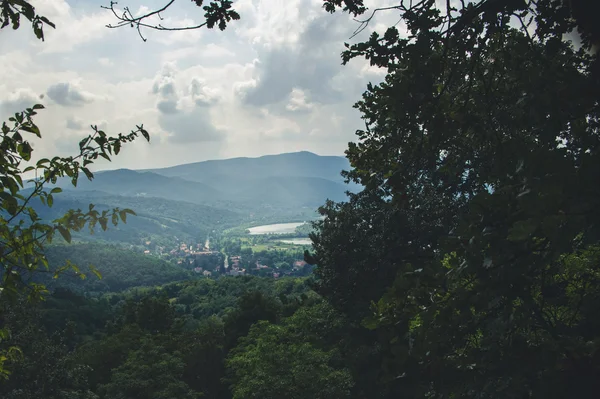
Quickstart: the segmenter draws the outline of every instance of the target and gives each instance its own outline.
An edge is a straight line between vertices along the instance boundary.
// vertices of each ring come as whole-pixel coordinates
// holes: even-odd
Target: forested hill
[[[104,40],[96,51],[87,52],[82,42],[60,59],[76,67],[65,77],[47,62],[54,47],[30,46],[18,37],[10,57],[5,104],[28,101],[44,87],[49,106],[36,105],[12,116],[0,131],[0,399],[598,399],[600,390],[600,130],[600,31],[598,1],[398,1],[379,4],[357,0],[265,3],[248,13],[247,1],[186,2],[196,13],[187,14],[163,0],[164,7],[130,11],[108,6],[114,26],[150,42],[121,51],[143,63],[142,53],[152,51],[152,60],[172,59],[176,50],[170,43],[160,55],[148,48],[160,40],[149,31],[175,29],[218,28],[208,35],[180,32],[196,53],[224,31],[242,19],[233,51],[246,44],[251,63],[218,65],[216,75],[203,65],[162,65],[153,82],[145,67],[137,80],[112,85],[117,69],[130,75],[138,68],[127,57],[78,76],[76,72],[109,47]],[[275,231],[292,232],[300,223],[281,224],[262,237],[245,230],[259,215],[301,215],[329,199],[345,199],[339,176],[345,160],[306,153],[209,162],[143,171],[120,170],[98,173],[95,182],[84,182],[96,160],[128,153],[132,141],[153,135],[139,125],[127,135],[97,129],[81,140],[76,132],[51,135],[47,149],[62,149],[68,137],[79,139],[79,153],[36,161],[44,121],[64,121],[64,109],[91,122],[94,114],[111,118],[106,126],[119,126],[131,116],[150,116],[125,99],[126,109],[105,106],[120,90],[157,106],[156,114],[146,122],[151,130],[169,117],[183,116],[180,135],[190,154],[203,149],[211,133],[223,134],[223,145],[245,145],[227,132],[242,126],[262,139],[261,128],[312,125],[325,133],[310,140],[341,138],[353,120],[330,99],[374,77],[356,106],[364,125],[345,152],[353,168],[347,175],[364,189],[341,203],[329,201],[319,208],[320,218],[297,234],[313,230],[309,249],[280,241]],[[100,22],[72,1],[55,25],[27,0],[0,1],[0,22],[5,34],[24,26],[52,46],[68,48],[69,28]],[[48,238],[64,237],[99,225],[118,232],[125,219],[142,221],[137,230],[196,235],[164,246],[159,237],[138,237],[140,254],[128,254],[116,246],[79,245],[48,248]],[[68,207],[52,197],[109,207],[127,204],[142,216],[128,219],[128,209],[110,212],[74,211],[49,223],[19,191],[24,172],[42,176],[31,195],[60,214]],[[83,268],[92,262],[104,275],[103,280],[84,279],[86,290],[78,293],[53,282],[54,270],[69,259]],[[341,62],[354,64],[339,74],[325,58],[325,42],[349,36]],[[58,175],[82,182],[74,191],[44,186]],[[233,104],[220,97],[226,79],[235,95]],[[237,228],[217,231],[236,216],[244,220]],[[360,25],[346,30],[337,10]],[[87,80],[105,70],[105,85]],[[226,117],[235,118],[235,125],[219,127]],[[146,154],[165,152],[159,131],[159,148]],[[150,257],[154,254],[173,261],[172,265]],[[34,123],[42,109],[49,116]],[[206,85],[193,76],[206,75]],[[96,113],[86,109],[99,102]]]
[[[93,294],[122,291],[132,287],[151,287],[171,282],[190,279],[193,275],[188,270],[157,258],[122,249],[115,245],[104,245],[92,243],[82,244],[61,245],[51,246],[46,249],[46,253],[51,269],[55,269],[64,265],[69,261],[77,266],[86,277],[82,280],[71,272],[67,272],[55,281],[50,274],[40,274],[41,278],[48,288],[65,287],[78,292]],[[90,271],[90,267],[97,269],[100,273],[100,278]]]
[[[346,190],[355,191],[357,186],[345,184],[340,172],[349,169],[349,163],[345,158],[334,156],[321,156],[307,152],[299,152],[252,158],[240,158],[217,160],[181,165],[163,169],[145,170],[136,170],[122,169],[97,172],[92,181],[81,179],[77,188],[73,188],[67,179],[60,180],[58,185],[68,191],[96,190],[116,195],[135,197],[154,197],[232,209],[247,210],[255,213],[265,206],[291,209],[302,207],[315,209],[329,199],[337,201],[344,200]]]
[[[141,240],[162,238],[171,240],[177,238],[181,239],[205,237],[214,230],[237,226],[245,216],[238,212],[220,207],[216,207],[154,197],[128,196],[116,195],[100,191],[85,191],[65,191],[54,196],[53,207],[43,207],[39,200],[35,200],[32,204],[37,210],[38,215],[45,220],[52,220],[61,216],[69,209],[78,209],[87,210],[90,204],[94,204],[96,210],[101,211],[116,207],[133,209],[137,214],[127,219],[127,223],[122,223],[117,226],[111,226],[105,232],[98,228],[94,235],[90,235],[87,229],[78,233],[74,233],[74,237],[86,240],[107,240],[138,244]]]
[[[322,156],[306,151],[265,156],[254,158],[244,157],[219,160],[215,160],[186,164],[165,168],[148,170],[164,176],[178,177],[197,182],[208,182],[227,176],[239,179],[253,179],[276,176],[285,177],[316,177],[342,183],[340,172],[349,169],[350,165],[347,159],[341,156]]]

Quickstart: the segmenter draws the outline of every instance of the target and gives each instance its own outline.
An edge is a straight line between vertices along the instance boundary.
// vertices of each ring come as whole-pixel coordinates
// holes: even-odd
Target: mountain
[[[258,202],[262,201],[267,202],[274,199],[281,203],[285,203],[294,204],[307,207],[323,204],[326,199],[341,201],[346,198],[345,192],[349,188],[340,183],[322,178],[314,177],[283,177],[277,176],[259,179],[252,181],[253,188],[244,191],[241,198],[245,199],[248,201]]]
[[[151,172],[170,177],[177,177],[192,181],[206,183],[218,181],[224,177],[234,177],[238,179],[255,179],[269,177],[315,177],[342,183],[340,172],[351,168],[346,158],[338,156],[322,156],[306,151],[301,152],[262,156],[257,158],[236,158],[221,160],[213,160],[187,164],[158,169],[150,169]]]
[[[237,211],[247,214],[255,213],[261,210],[273,213],[273,208],[281,209],[316,208],[324,203],[328,199],[339,201],[345,199],[345,191],[355,188],[344,184],[340,172],[349,168],[348,161],[344,157],[328,156],[321,156],[308,152],[300,152],[251,158],[238,158],[200,162],[159,169],[143,170],[120,169],[95,173],[93,181],[81,180],[77,188],[73,188],[66,179],[58,183],[64,190],[73,190],[77,192],[95,190],[126,197],[149,197],[180,201]]]
[[[100,173],[96,173],[93,180],[81,179],[78,183],[77,189],[82,190],[95,190],[123,196],[156,197],[174,200],[182,200],[195,203],[210,203],[222,198],[222,194],[208,185],[183,179],[178,177],[166,177],[159,174],[148,172],[142,172],[126,169],[117,169],[119,170],[105,171]],[[61,186],[65,189],[73,189],[75,188],[67,182]]]
[[[97,211],[109,210],[115,207],[134,209],[137,216],[128,218],[126,224],[121,223],[117,226],[110,225],[108,231],[103,231],[97,228],[94,236],[90,236],[88,230],[72,235],[76,239],[82,239],[86,240],[95,239],[137,244],[150,238],[165,237],[185,239],[203,239],[214,230],[237,226],[244,217],[240,213],[225,209],[179,201],[157,198],[119,196],[99,191],[79,191],[73,190],[54,195],[54,205],[50,208],[43,206],[36,199],[32,204],[42,219],[47,220],[52,220],[61,216],[70,209],[78,209],[87,210],[89,204],[93,203]]]

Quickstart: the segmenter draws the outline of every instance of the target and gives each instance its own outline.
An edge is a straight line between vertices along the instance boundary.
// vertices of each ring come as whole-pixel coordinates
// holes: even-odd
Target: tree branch
[[[160,31],[181,31],[194,30],[206,27],[210,29],[217,25],[221,31],[225,29],[227,22],[240,19],[239,13],[231,9],[233,0],[223,0],[213,1],[208,5],[203,7],[205,21],[196,25],[171,27],[162,25],[161,23],[153,24],[145,22],[148,18],[157,17],[161,20],[165,19],[160,15],[174,4],[175,0],[169,0],[165,5],[158,9],[146,13],[135,17],[129,8],[125,6],[122,13],[115,8],[117,2],[111,1],[109,6],[100,6],[102,8],[110,11],[118,21],[116,24],[107,24],[106,27],[111,29],[120,28],[124,26],[129,26],[137,29],[139,35],[143,41],[147,40],[142,34],[141,29],[142,27]],[[204,0],[195,0],[196,6],[201,7]]]

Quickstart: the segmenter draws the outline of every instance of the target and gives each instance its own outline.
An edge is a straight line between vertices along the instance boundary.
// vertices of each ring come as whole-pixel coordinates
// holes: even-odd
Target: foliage
[[[432,0],[394,7],[411,34],[404,36],[393,26],[380,37],[376,32],[365,42],[349,46],[342,58],[366,57],[374,65],[387,68],[388,74],[381,85],[371,85],[356,106],[367,124],[346,152],[353,168],[346,176],[365,186],[365,190],[342,204],[329,203],[320,210],[325,217],[313,237],[315,252],[305,257],[318,265],[319,291],[350,317],[363,318],[366,306],[374,300],[373,312],[362,323],[379,334],[372,346],[383,345],[382,374],[373,391],[389,397],[593,397],[598,388],[593,375],[600,371],[596,348],[600,330],[589,310],[600,307],[595,283],[598,270],[598,172],[600,75],[596,71],[599,57],[587,51],[595,37],[573,13],[568,2],[537,2],[537,9],[527,2],[474,1],[463,8],[440,10]],[[582,48],[576,48],[562,36],[577,27],[583,31]],[[341,6],[341,1],[329,1],[329,11]],[[531,16],[536,29],[524,29]],[[362,1],[343,3],[361,7]]]
[[[119,153],[122,144],[133,141],[140,133],[149,140],[148,133],[141,127],[127,135],[120,134],[115,138],[107,136],[103,131],[94,128],[94,133],[80,141],[80,153],[73,157],[55,157],[51,159],[40,159],[32,166],[23,167],[31,158],[33,149],[23,135],[30,134],[41,137],[40,130],[31,119],[42,106],[37,105],[10,118],[13,127],[3,124],[0,145],[0,165],[3,171],[0,177],[0,184],[2,200],[0,211],[0,238],[2,245],[0,260],[2,267],[2,295],[14,295],[22,284],[21,277],[22,273],[36,271],[40,263],[50,272],[49,266],[43,252],[43,242],[51,242],[57,232],[68,242],[71,240],[71,231],[80,231],[87,226],[91,232],[98,223],[105,231],[110,221],[116,226],[119,220],[126,221],[127,214],[133,214],[132,210],[115,208],[111,211],[105,210],[100,213],[91,204],[88,211],[71,210],[51,223],[44,223],[31,205],[31,201],[36,198],[50,208],[53,204],[53,195],[62,191],[57,188],[47,191],[44,186],[48,183],[55,183],[59,177],[68,176],[74,186],[78,183],[79,173],[83,173],[88,179],[92,179],[93,175],[88,168],[99,156],[110,160],[110,155]],[[34,187],[26,197],[18,191],[23,187],[22,173],[34,172],[40,178],[33,179]],[[32,298],[44,291],[42,286],[32,285]],[[52,272],[61,272],[60,268]]]
[[[22,290],[29,289],[29,300],[39,299],[46,290],[42,284],[23,282],[23,276],[44,270],[56,276],[70,269],[81,278],[86,278],[76,265],[70,263],[51,269],[43,251],[43,244],[51,242],[57,233],[66,241],[70,243],[72,233],[88,227],[91,232],[98,223],[104,231],[110,222],[116,226],[120,220],[126,222],[127,214],[134,214],[132,210],[116,208],[99,212],[90,204],[87,213],[79,209],[69,211],[50,222],[43,221],[31,204],[36,198],[45,206],[52,207],[55,195],[62,191],[58,186],[48,190],[48,184],[55,184],[59,178],[67,177],[75,187],[82,172],[90,181],[94,176],[89,167],[100,157],[110,161],[112,155],[119,155],[122,145],[134,141],[140,134],[149,142],[149,134],[141,125],[126,135],[120,133],[117,137],[108,136],[105,132],[92,125],[93,133],[79,141],[79,154],[67,157],[42,158],[36,161],[32,159],[33,148],[28,139],[34,137],[41,138],[40,130],[33,120],[38,110],[45,108],[40,104],[36,104],[22,112],[18,112],[6,122],[2,123],[0,139],[0,271],[2,278],[0,285],[0,301],[13,300],[19,297]],[[33,6],[26,0],[5,0],[0,5],[0,18],[1,28],[5,28],[10,22],[15,30],[20,27],[21,15],[30,21],[34,32],[38,39],[44,39],[43,29],[44,25],[55,26],[47,18],[37,15]],[[8,351],[0,351],[0,376],[7,376],[3,364],[8,360],[14,359],[13,349],[9,347]],[[27,173],[36,176],[32,181],[33,188],[25,196],[21,191],[24,187],[23,179]],[[3,341],[11,337],[11,329],[5,325],[0,332]],[[44,269],[38,269],[41,263]]]
[[[87,387],[87,376],[88,369],[84,366],[76,363],[66,343],[70,334],[65,330],[60,330],[51,335],[47,335],[44,330],[38,325],[39,311],[25,301],[20,301],[1,311],[0,326],[10,326],[12,333],[9,339],[0,343],[0,348],[5,349],[11,346],[22,348],[19,356],[10,361],[9,366],[11,371],[10,378],[0,384],[0,394],[3,398],[12,399],[31,399],[38,398],[61,399],[65,398],[94,399],[98,398]]]
[[[240,341],[239,345],[228,360],[227,365],[233,374],[236,381],[232,387],[233,399],[254,398],[258,397],[267,399],[287,397],[292,399],[307,398],[342,398],[349,397],[351,384],[351,378],[347,370],[337,370],[329,365],[333,354],[319,349],[307,342],[298,341],[296,337],[287,332],[285,326],[273,325],[263,321],[253,326],[248,335]]]
[[[224,359],[240,337],[246,335],[251,326],[259,320],[277,321],[285,308],[290,315],[302,304],[297,299],[308,290],[302,280],[284,280],[278,281],[248,277],[240,277],[169,284],[155,289],[136,289],[96,299],[89,299],[61,294],[61,309],[73,317],[73,331],[87,331],[76,324],[89,322],[76,310],[82,306],[106,307],[111,316],[101,334],[84,340],[77,338],[76,356],[77,363],[88,368],[89,389],[103,398],[123,397],[130,398],[186,395],[191,398],[200,393],[209,398],[229,398],[227,388],[221,380],[225,375]],[[76,307],[66,306],[69,300],[79,301]],[[62,324],[56,319],[57,324],[53,327],[60,329]],[[44,313],[52,310],[45,306]]]
[[[181,379],[185,363],[181,359],[181,353],[176,352],[170,353],[163,347],[148,339],[144,339],[138,344],[140,348],[130,352],[125,363],[113,370],[110,383],[99,386],[100,397],[105,397],[118,399],[133,398],[164,399],[176,398],[189,399],[195,399],[201,396],[190,389]]]
[[[43,364],[65,373],[80,369],[79,385],[71,386],[49,372],[53,395],[60,388],[103,398],[176,397],[247,398],[251,397],[462,398],[594,398],[598,392],[600,325],[596,318],[600,307],[599,135],[600,82],[598,56],[589,51],[598,36],[580,11],[582,2],[484,0],[466,3],[447,2],[445,11],[433,0],[396,4],[384,9],[398,13],[408,36],[391,26],[382,36],[374,32],[366,42],[348,45],[342,61],[361,56],[389,72],[380,85],[370,85],[357,105],[366,123],[346,152],[353,168],[344,176],[365,188],[344,203],[327,202],[320,212],[324,217],[311,234],[315,251],[304,255],[308,262],[317,265],[314,293],[312,279],[262,279],[248,276],[174,283],[152,288],[135,288],[94,299],[59,292],[44,310],[46,327],[74,335],[75,352],[66,354],[68,346],[42,353]],[[325,0],[324,7],[329,13],[341,8],[357,17],[368,12],[361,0]],[[254,255],[251,250],[242,257],[259,256],[281,268],[287,254],[272,252]],[[579,49],[563,38],[578,28],[583,44]],[[84,318],[76,310],[84,306],[100,309],[97,318]],[[221,241],[217,247],[244,252],[240,242]],[[2,348],[7,353],[15,336],[3,335]],[[106,320],[105,327],[90,336],[88,327]],[[381,9],[374,9],[357,31],[364,29]],[[34,354],[43,336],[30,344]]]
[[[45,17],[36,14],[35,9],[28,1],[22,0],[3,0],[0,4],[0,30],[10,25],[15,30],[20,27],[21,20],[21,16],[23,16],[30,22],[31,22],[34,33],[38,39],[44,40],[44,36],[43,29],[45,25],[55,28],[55,25]]]
[[[175,1],[171,0],[162,7],[158,9],[150,11],[144,14],[134,16],[128,7],[125,7],[122,13],[114,7],[118,2],[111,1],[109,6],[101,7],[111,11],[118,22],[114,24],[107,25],[108,28],[117,28],[125,26],[135,27],[143,41],[147,41],[141,33],[141,27],[162,31],[173,31],[198,29],[204,27],[211,29],[217,26],[222,32],[227,26],[227,24],[233,20],[239,20],[240,16],[232,7],[233,1],[229,0],[220,0],[212,1],[207,5],[203,5],[205,0],[192,0],[197,6],[202,8],[205,12],[204,16],[205,21],[197,25],[189,26],[171,27],[160,24],[154,24],[146,22],[149,17],[158,16],[160,20],[164,19],[159,15],[166,11]]]
[[[68,245],[54,245],[46,248],[46,256],[50,266],[65,264],[68,261],[81,266],[90,265],[102,272],[101,278],[91,277],[83,280],[66,276],[58,280],[40,277],[49,288],[60,286],[65,287],[77,292],[85,292],[89,294],[97,294],[101,292],[119,292],[129,288],[146,286],[150,287],[180,280],[185,280],[191,278],[191,273],[177,266],[151,256],[144,255],[120,248],[115,245],[89,244],[80,243]]]

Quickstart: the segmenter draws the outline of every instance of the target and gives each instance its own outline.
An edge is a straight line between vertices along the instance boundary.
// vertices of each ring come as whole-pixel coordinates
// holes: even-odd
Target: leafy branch
[[[141,31],[141,27],[161,31],[174,31],[195,30],[204,27],[211,29],[216,26],[222,31],[226,28],[228,22],[232,20],[239,20],[240,16],[236,11],[232,9],[232,0],[223,0],[213,1],[208,5],[202,7],[204,1],[202,0],[192,0],[197,6],[203,8],[205,21],[196,25],[184,26],[166,26],[161,23],[154,24],[146,21],[153,17],[158,17],[160,21],[164,20],[161,14],[174,4],[175,0],[171,0],[163,6],[159,8],[137,16],[134,16],[129,7],[124,7],[122,12],[115,8],[117,2],[111,1],[109,6],[101,6],[101,8],[111,11],[118,23],[105,25],[109,28],[120,28],[125,26],[129,26],[136,29],[143,42],[147,40],[143,35]]]
[[[20,27],[21,20],[21,16],[23,16],[32,24],[32,28],[37,38],[44,41],[44,35],[43,28],[45,24],[55,29],[55,24],[43,16],[36,14],[35,9],[28,1],[22,0],[2,0],[0,3],[0,30],[10,25],[11,25],[14,31]]]
[[[126,135],[120,134],[116,137],[110,137],[96,126],[92,126],[94,132],[79,142],[79,152],[76,156],[47,158],[40,159],[34,165],[23,168],[22,163],[31,161],[32,147],[24,137],[27,133],[41,138],[40,130],[33,120],[37,110],[43,109],[43,105],[37,104],[9,118],[12,127],[7,126],[6,122],[2,124],[0,141],[0,267],[3,272],[0,284],[0,294],[16,294],[23,285],[21,275],[23,271],[35,272],[40,264],[49,270],[49,266],[43,252],[44,242],[50,242],[57,233],[67,242],[71,242],[71,232],[81,230],[87,226],[92,234],[97,224],[105,231],[110,221],[116,226],[119,221],[126,222],[127,214],[135,214],[132,210],[115,208],[111,211],[105,210],[99,212],[91,205],[86,213],[80,209],[68,211],[65,215],[49,223],[43,222],[31,203],[34,198],[38,198],[42,205],[51,207],[54,201],[53,196],[63,190],[57,186],[47,191],[46,184],[56,184],[59,178],[67,176],[75,187],[81,173],[91,181],[94,176],[88,167],[100,157],[110,161],[112,156],[120,153],[122,145],[134,141],[140,134],[149,142],[149,134],[141,125]],[[33,172],[41,177],[28,181],[34,185],[29,195],[24,195],[23,174]],[[71,264],[67,269],[73,269],[77,275],[79,270]],[[39,293],[45,290],[39,287]]]

